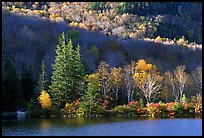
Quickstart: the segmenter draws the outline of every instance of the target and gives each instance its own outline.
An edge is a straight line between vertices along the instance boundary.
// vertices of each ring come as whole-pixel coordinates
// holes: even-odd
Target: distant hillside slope
[[[157,65],[161,72],[174,69],[176,66],[181,64],[186,65],[188,73],[192,71],[198,66],[202,66],[202,44],[200,49],[196,44],[191,46],[180,45],[176,44],[172,45],[161,43],[160,38],[153,41],[141,40],[137,40],[130,38],[120,39],[116,36],[107,36],[99,31],[90,31],[85,29],[75,28],[70,26],[63,22],[52,22],[48,20],[40,18],[34,18],[26,16],[22,16],[18,14],[11,13],[5,10],[2,10],[2,74],[4,77],[4,63],[6,58],[10,57],[14,57],[15,66],[18,72],[22,71],[24,65],[31,65],[31,67],[34,79],[36,80],[38,76],[39,68],[41,61],[45,59],[45,63],[48,70],[48,75],[50,79],[52,72],[52,68],[51,64],[55,63],[54,62],[55,56],[55,51],[56,45],[58,41],[58,36],[63,32],[68,33],[73,39],[74,45],[79,44],[81,47],[81,52],[84,60],[87,67],[87,72],[92,72],[96,70],[100,60],[104,60],[108,62],[111,66],[122,66],[132,60],[137,60],[143,58],[149,62]],[[70,29],[76,29],[74,31]]]
[[[48,19],[53,21],[60,22],[64,22],[69,25],[87,29],[91,31],[98,30],[102,32],[107,35],[115,35],[120,38],[124,38],[143,39],[147,37],[154,38],[158,36],[165,37],[172,39],[178,39],[184,36],[184,38],[190,42],[195,42],[198,44],[202,44],[202,2],[2,2],[2,8],[10,12],[25,16],[30,16]]]

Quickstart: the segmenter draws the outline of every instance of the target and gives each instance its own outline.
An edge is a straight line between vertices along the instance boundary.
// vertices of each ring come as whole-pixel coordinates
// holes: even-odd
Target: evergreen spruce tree
[[[37,99],[40,95],[40,94],[43,90],[47,91],[48,87],[48,83],[46,69],[44,61],[43,62],[42,60],[40,69],[39,74],[39,78],[37,84],[36,88],[35,86],[34,97],[35,101],[39,102],[38,101],[38,99]]]
[[[73,89],[75,89],[77,93],[76,93],[77,95],[75,96],[79,96],[83,94],[84,85],[83,87],[84,82],[85,70],[82,62],[82,58],[80,52],[80,46],[78,45],[75,51],[74,62],[73,67],[74,65],[74,72],[75,76],[74,79],[75,79],[74,81],[75,85],[74,83],[75,88]]]
[[[56,51],[57,57],[56,55],[55,63],[53,66],[53,74],[52,78],[49,92],[53,100],[53,104],[55,104],[59,107],[63,107],[66,103],[67,102],[71,102],[77,98],[79,98],[79,96],[77,90],[81,81],[80,77],[81,77],[79,72],[83,67],[80,55],[75,54],[80,52],[80,48],[76,48],[79,50],[74,51],[71,39],[69,41],[67,37],[64,33],[62,33],[59,38],[59,42],[57,46]],[[81,68],[79,67],[82,66]]]
[[[97,100],[99,97],[100,99],[100,96],[98,92],[98,86],[95,85],[91,83],[88,83],[87,91],[86,92],[82,98],[82,103],[81,101],[80,107],[84,109],[86,115],[91,115],[97,112],[101,112],[99,111],[102,110],[102,107]]]
[[[66,91],[65,88],[65,83],[64,85],[65,80],[65,76],[64,76],[66,72],[64,72],[64,66],[65,62],[63,50],[66,51],[64,50],[65,44],[65,34],[63,33],[64,34],[60,35],[58,44],[56,48],[56,53],[57,55],[55,60],[55,64],[53,66],[53,74],[51,82],[51,86],[48,87],[50,88],[49,92],[54,102],[53,103],[57,104],[59,106],[62,101],[63,97],[64,94],[62,93]]]
[[[42,90],[47,90],[48,88],[48,83],[46,69],[44,61],[42,61],[39,74],[39,79],[37,83],[36,90],[36,91],[39,95]]]

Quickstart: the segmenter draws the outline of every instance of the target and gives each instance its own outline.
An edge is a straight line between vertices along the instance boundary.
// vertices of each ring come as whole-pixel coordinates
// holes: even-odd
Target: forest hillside
[[[37,75],[41,60],[45,60],[46,65],[50,76],[53,68],[49,65],[53,63],[55,56],[55,47],[57,43],[58,37],[62,32],[69,33],[74,37],[74,44],[81,44],[83,58],[87,66],[87,71],[95,71],[100,60],[105,60],[112,66],[121,66],[130,61],[144,58],[162,68],[171,70],[179,64],[185,64],[189,72],[201,65],[201,61],[202,37],[201,33],[202,29],[202,3],[176,2],[159,3],[155,2],[68,2],[2,2],[2,59],[4,64],[5,57],[14,56],[16,69],[20,72],[22,64],[33,65],[33,73]],[[76,31],[69,31],[74,28]]]
[[[38,79],[41,62],[44,61],[47,71],[49,82],[51,78],[53,70],[52,66],[54,62],[56,55],[55,51],[59,36],[64,32],[72,39],[74,48],[80,44],[82,58],[85,65],[85,70],[88,74],[96,72],[100,62],[104,61],[112,67],[121,67],[133,61],[144,59],[149,63],[156,65],[162,75],[167,69],[171,72],[179,65],[185,65],[188,73],[193,72],[197,67],[202,66],[202,3],[196,2],[116,2],[2,2],[2,78],[3,82],[11,68],[16,71],[17,77],[21,80],[25,75],[27,80],[24,85],[29,87],[24,89],[30,89],[31,93],[33,92]],[[30,85],[26,84],[30,81]]]

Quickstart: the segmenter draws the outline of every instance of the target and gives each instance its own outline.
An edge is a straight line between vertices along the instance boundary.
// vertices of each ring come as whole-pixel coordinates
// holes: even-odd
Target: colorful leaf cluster
[[[108,110],[109,110],[115,106],[116,102],[115,103],[114,97],[113,99],[110,95],[106,95],[103,99],[103,97],[98,99],[97,100],[102,107]]]
[[[66,116],[71,117],[69,116],[74,116],[79,115],[79,116],[83,114],[83,111],[82,110],[78,108],[80,104],[80,100],[78,98],[77,100],[72,102],[73,103],[66,103],[64,108],[62,109],[62,113]]]
[[[50,109],[52,105],[52,102],[49,95],[46,91],[42,91],[41,94],[38,99],[39,99],[40,105],[41,103],[42,108],[46,109]]]
[[[202,112],[202,107],[201,110],[195,107],[194,106],[192,103],[180,103],[176,102],[164,103],[161,102],[157,103],[149,103],[146,105],[147,106],[142,108],[139,106],[139,102],[135,101],[134,102],[130,102],[126,105],[121,105],[117,106],[112,110],[118,115],[148,115],[156,117],[167,116],[185,116],[200,115]]]
[[[136,82],[137,86],[141,88],[144,84],[145,81],[148,76],[148,74],[153,74],[151,75],[155,76],[159,74],[157,71],[157,69],[155,65],[147,63],[144,59],[141,59],[137,61],[136,65],[135,69],[136,67],[136,73],[134,74],[134,78]],[[158,77],[158,79],[162,79],[159,76]]]

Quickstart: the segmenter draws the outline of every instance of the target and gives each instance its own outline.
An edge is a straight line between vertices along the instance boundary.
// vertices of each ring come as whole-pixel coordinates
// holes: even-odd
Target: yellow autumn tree
[[[109,76],[110,69],[109,64],[108,65],[105,61],[101,61],[98,67],[98,72],[99,76],[100,86],[101,92],[104,97],[109,93],[110,89],[110,84],[108,80]]]
[[[52,104],[52,102],[49,95],[46,91],[43,90],[41,93],[41,94],[38,98],[39,101],[42,107],[42,108],[50,110],[49,109],[51,108]]]
[[[120,74],[122,74],[120,66],[119,68],[112,67],[114,68],[111,68],[111,71],[109,75],[109,81],[112,89],[115,90],[116,98],[117,101],[118,97],[119,86],[122,81],[122,75]]]
[[[85,77],[85,81],[89,83],[90,83],[95,86],[95,87],[100,88],[99,75],[98,73],[92,73],[94,74],[86,75]],[[99,90],[100,90],[101,89],[99,89]]]
[[[155,65],[149,64],[143,59],[139,60],[138,60],[136,64],[136,72],[133,76],[133,77],[135,80],[137,87],[141,90],[143,94],[146,99],[146,100],[148,104],[151,100],[152,95],[156,93],[160,90],[161,86],[160,82],[162,79],[162,78],[159,74]]]
[[[157,69],[155,65],[149,64],[143,59],[137,61],[135,69],[136,69],[136,73],[134,74],[134,78],[138,87],[140,88],[143,84],[144,85],[145,80],[147,77],[147,76],[149,73],[153,75],[154,76],[158,74]]]

